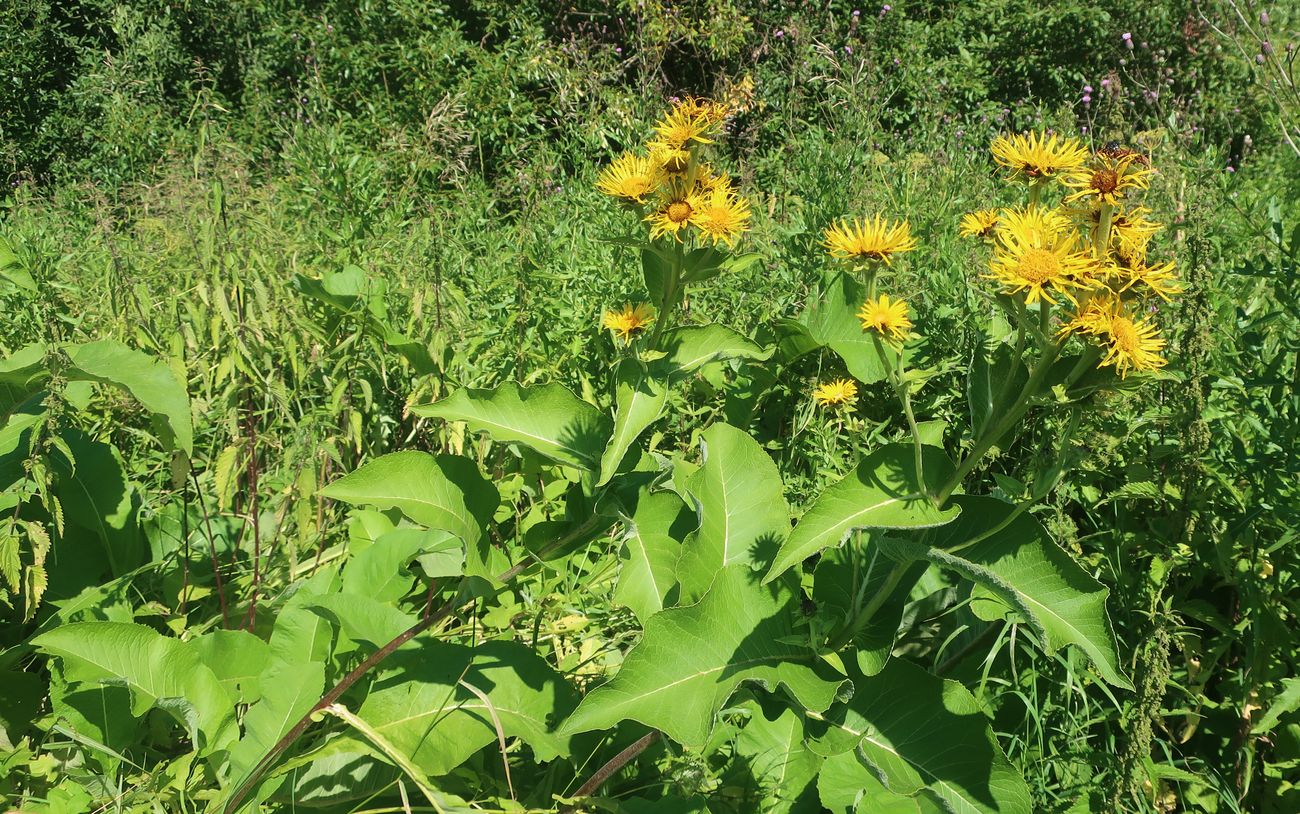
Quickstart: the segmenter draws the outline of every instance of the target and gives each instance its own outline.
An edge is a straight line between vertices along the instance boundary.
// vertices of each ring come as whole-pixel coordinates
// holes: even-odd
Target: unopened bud
[[[1261,11],[1259,14],[1259,19],[1260,25],[1266,27],[1269,25],[1270,19],[1267,11]]]

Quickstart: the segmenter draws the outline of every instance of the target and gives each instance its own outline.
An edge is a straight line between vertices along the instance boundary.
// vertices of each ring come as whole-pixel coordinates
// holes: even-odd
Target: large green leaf
[[[813,598],[816,604],[818,619],[837,626],[848,623],[858,610],[881,591],[889,590],[888,597],[862,629],[854,636],[853,643],[859,669],[866,675],[873,675],[879,672],[889,660],[911,589],[926,568],[925,563],[916,563],[905,571],[895,585],[887,585],[895,564],[868,536],[864,536],[862,546],[852,543],[825,551],[818,562],[814,574]]]
[[[270,651],[267,642],[245,630],[215,630],[190,640],[189,644],[198,654],[203,663],[209,667],[221,682],[229,695],[239,703],[248,704],[257,701],[260,695],[260,686],[258,678],[268,665]]]
[[[791,812],[807,812],[815,814],[821,810],[815,805],[815,793],[811,787],[820,770],[824,759],[807,748],[805,741],[805,720],[803,715],[790,708],[782,706],[768,711],[774,713],[771,718],[758,703],[752,702],[745,707],[751,712],[750,719],[735,739],[735,754],[745,760],[734,762],[748,772],[747,785],[758,786],[754,791],[761,796],[762,804],[759,810],[767,814]]]
[[[554,461],[588,471],[599,470],[601,457],[611,434],[611,420],[589,403],[578,398],[562,385],[555,383],[532,387],[522,387],[513,383],[506,383],[494,389],[463,389],[438,402],[413,407],[412,412],[418,415],[465,421],[471,430],[487,432],[498,441],[520,443]]]
[[[0,361],[0,415],[8,414],[40,390],[49,375],[45,359],[48,348],[42,344],[33,343],[25,346]]]
[[[778,553],[766,579],[770,581],[786,570],[825,548],[840,545],[854,530],[878,528],[892,529],[933,527],[948,523],[961,512],[953,506],[940,511],[919,488],[913,447],[905,444],[890,444],[866,456],[851,474],[821,493],[803,516]],[[923,446],[924,479],[932,492],[952,471],[952,466],[941,449]]]
[[[102,340],[80,345],[69,345],[65,348],[74,368],[68,372],[69,378],[112,384],[126,390],[147,409],[164,419],[177,446],[188,455],[193,452],[193,434],[190,404],[185,383],[179,380],[167,364],[148,355],[112,340]]]
[[[1122,688],[1132,688],[1119,665],[1115,640],[1105,605],[1109,590],[1086,573],[1066,552],[1056,545],[1037,520],[1026,513],[1009,520],[1016,507],[991,497],[959,496],[953,501],[962,508],[962,516],[951,525],[932,531],[923,542],[891,541],[889,547],[956,571],[979,585],[972,609],[988,621],[1012,612],[1034,627],[1049,650],[1072,644],[1085,652],[1105,681]]]
[[[709,427],[701,436],[704,464],[685,480],[685,488],[697,505],[701,517],[700,528],[685,542],[677,570],[684,600],[692,600],[703,594],[718,571],[735,563],[758,569],[768,564],[790,530],[789,512],[779,471],[767,452],[747,433],[723,422]]]
[[[638,359],[626,358],[620,364],[616,372],[615,403],[616,410],[612,433],[600,462],[601,477],[597,485],[604,485],[613,477],[628,450],[644,430],[660,416],[667,401],[668,383],[666,374],[659,365],[654,372]]]
[[[463,547],[457,538],[448,531],[403,527],[386,531],[349,561],[343,573],[342,592],[361,595],[383,602],[395,602],[411,591],[415,576],[407,567],[411,562],[427,555],[430,561],[446,567],[437,569],[437,576],[455,576],[463,570]]]
[[[772,351],[763,349],[743,335],[717,323],[695,326],[682,326],[666,332],[662,338],[659,346],[666,355],[662,361],[671,377],[677,378],[711,362],[735,359],[765,360],[771,356]]]
[[[61,502],[67,527],[62,545],[57,548],[51,562],[51,586],[56,595],[70,595],[97,581],[105,566],[114,577],[125,574],[142,564],[146,553],[138,522],[141,500],[118,450],[110,445],[93,439],[81,431],[69,428],[59,434],[75,459],[69,462],[62,453],[51,456],[52,468],[56,476],[56,491]],[[73,551],[79,551],[78,556],[68,556]]]
[[[466,543],[466,573],[491,579],[495,576],[487,566],[489,541],[485,532],[500,500],[496,487],[484,478],[470,459],[451,455],[433,455],[417,451],[402,451],[380,457],[322,489],[321,495],[351,504],[397,509],[412,520],[429,528],[449,532]]]
[[[61,659],[65,676],[71,681],[126,685],[132,692],[133,712],[138,718],[155,705],[169,712],[186,727],[200,752],[206,753],[222,748],[238,735],[232,700],[215,674],[201,660],[197,650],[178,640],[166,637],[149,628],[137,624],[95,621],[74,623],[53,629],[35,638],[32,643],[40,651]]]
[[[866,300],[866,292],[861,282],[847,273],[839,272],[834,275],[818,300],[812,301],[800,317],[812,339],[819,345],[828,347],[840,357],[849,373],[858,380],[868,384],[884,380],[888,375],[872,335],[865,333],[856,314]],[[895,352],[885,345],[887,356],[892,359]]]
[[[855,749],[825,759],[817,778],[818,791],[822,804],[834,814],[950,814],[948,810],[926,795],[910,796],[899,794],[886,789],[876,775],[875,770],[862,759]]]
[[[570,713],[577,701],[577,691],[528,645],[508,641],[490,641],[472,648],[426,639],[415,649],[392,656],[391,667],[373,685],[357,714],[431,777],[449,773],[481,748],[497,741],[497,722],[506,738],[520,738],[530,746],[538,760],[547,761],[568,754],[568,736],[551,732],[553,722]]]
[[[244,735],[230,750],[231,781],[228,786],[235,789],[246,779],[252,770],[281,738],[304,716],[311,711],[324,692],[325,675],[324,665],[318,662],[290,663],[279,662],[270,666],[260,675],[261,699],[249,708],[243,719]]]
[[[696,518],[679,496],[669,491],[651,491],[644,487],[639,494],[632,516],[624,518],[625,535],[620,556],[620,575],[612,600],[630,608],[642,623],[663,608],[669,592],[676,584],[676,565],[681,553],[682,541],[696,525]]]
[[[661,611],[646,622],[643,637],[627,656],[616,677],[589,693],[561,728],[562,734],[609,728],[624,720],[635,720],[665,732],[669,737],[691,748],[702,748],[713,728],[717,712],[741,682],[753,681],[771,690],[781,684],[802,707],[815,711],[826,710],[845,686],[840,677],[827,670],[809,648],[791,643],[795,635],[794,624],[799,612],[794,592],[783,582],[762,587],[748,565],[740,564],[724,569],[698,604]]]
[[[998,744],[976,699],[957,682],[941,679],[904,660],[894,659],[875,677],[865,677],[850,669],[856,690],[848,701],[837,705],[823,718],[830,725],[825,735],[810,742],[812,749],[831,757],[854,749],[875,771],[885,787],[892,792],[912,796],[922,793],[933,797],[949,811],[988,814],[1028,814],[1032,810],[1028,786]]]

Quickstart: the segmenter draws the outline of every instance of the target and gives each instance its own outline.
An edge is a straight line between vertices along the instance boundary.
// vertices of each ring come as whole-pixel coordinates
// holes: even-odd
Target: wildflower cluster
[[[991,147],[995,159],[1007,172],[1009,180],[1029,184],[1028,202],[1024,207],[977,211],[962,218],[961,234],[986,238],[994,248],[985,278],[994,282],[1022,319],[1025,306],[1039,305],[1041,328],[1048,329],[1054,316],[1059,321],[1054,338],[1059,344],[1076,334],[1100,346],[1100,366],[1113,366],[1122,378],[1132,371],[1153,371],[1166,364],[1160,353],[1166,345],[1150,317],[1157,299],[1167,303],[1182,290],[1171,262],[1152,262],[1147,252],[1160,227],[1134,199],[1147,188],[1154,173],[1147,156],[1112,143],[1091,155],[1074,139],[1029,134],[998,138]],[[1056,207],[1043,202],[1044,193],[1057,183],[1064,194]]]

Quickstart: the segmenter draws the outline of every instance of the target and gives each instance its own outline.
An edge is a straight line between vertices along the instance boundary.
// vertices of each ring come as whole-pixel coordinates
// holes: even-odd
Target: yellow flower
[[[988,237],[997,226],[999,218],[998,211],[994,209],[988,209],[974,211],[963,216],[959,224],[960,234],[965,237]]]
[[[1161,224],[1146,219],[1145,214],[1148,210],[1138,207],[1128,212],[1116,212],[1112,219],[1110,235],[1112,246],[1122,258],[1143,257],[1150,239],[1161,229]]]
[[[699,110],[694,104],[686,105],[680,103],[655,125],[656,138],[651,142],[652,146],[661,147],[671,150],[687,149],[695,143],[713,143],[709,137],[718,130],[721,120],[711,113]]]
[[[656,191],[665,178],[662,172],[652,159],[626,152],[602,172],[597,182],[597,188],[607,195],[641,203],[647,195]]]
[[[836,406],[848,403],[856,398],[858,390],[856,383],[852,380],[840,378],[826,383],[814,389],[812,396],[817,403],[823,406]]]
[[[703,118],[711,124],[718,124],[724,121],[731,111],[729,105],[723,102],[716,102],[702,98],[689,96],[674,104],[674,112],[693,118]]]
[[[1031,204],[1021,208],[1010,208],[1002,210],[997,228],[999,232],[1016,233],[1035,240],[1053,241],[1072,227],[1068,218],[1058,210]]]
[[[602,319],[602,326],[612,331],[616,337],[628,342],[637,334],[643,331],[654,320],[653,310],[643,302],[636,305],[625,304],[622,310],[613,310],[605,312]]]
[[[691,151],[684,147],[675,147],[652,141],[647,144],[650,157],[650,161],[664,173],[673,176],[679,176],[687,172],[691,165]]]
[[[1021,223],[998,231],[997,249],[990,263],[990,272],[984,276],[1001,284],[1006,294],[1026,292],[1026,303],[1032,304],[1040,298],[1050,303],[1057,302],[1048,294],[1048,288],[1074,302],[1073,289],[1093,287],[1092,276],[1096,268],[1090,253],[1078,249],[1076,235],[1032,228]]]
[[[834,224],[824,232],[824,246],[833,257],[840,259],[865,260],[880,260],[890,264],[892,255],[914,249],[917,245],[910,232],[908,221],[894,222],[886,221],[877,214],[873,220],[860,219],[844,220]]]
[[[680,242],[682,233],[704,207],[704,203],[697,187],[680,186],[672,188],[663,198],[657,208],[646,216],[645,220],[651,224],[651,238],[656,239],[666,234],[670,234]]]
[[[908,315],[908,307],[905,301],[896,299],[892,300],[888,294],[881,294],[877,299],[867,299],[856,314],[861,322],[863,331],[874,331],[889,340],[900,341],[906,339],[909,331],[913,326]]]
[[[1056,135],[1046,137],[1038,133],[1028,133],[1009,136],[1000,136],[992,142],[991,151],[996,162],[1010,171],[1013,179],[1035,180],[1054,177],[1061,173],[1074,170],[1083,165],[1088,153],[1075,138],[1061,138]]]
[[[1149,321],[1135,318],[1128,312],[1119,300],[1112,298],[1093,298],[1078,315],[1061,330],[1063,334],[1077,331],[1097,338],[1107,351],[1099,366],[1113,365],[1121,378],[1125,378],[1129,370],[1154,371],[1168,363],[1160,354],[1167,342],[1159,336],[1157,327]]]
[[[1175,265],[1172,261],[1150,266],[1143,260],[1130,266],[1116,269],[1117,274],[1127,280],[1119,291],[1127,291],[1139,283],[1168,303],[1173,296],[1183,292],[1184,288],[1175,271]]]
[[[1131,191],[1147,188],[1152,171],[1136,162],[1134,154],[1118,158],[1098,157],[1094,166],[1077,168],[1062,180],[1064,184],[1075,191],[1064,198],[1068,202],[1089,200],[1114,206],[1119,204]]]
[[[750,205],[747,199],[732,192],[728,184],[718,183],[709,191],[699,197],[700,206],[698,210],[692,214],[690,221],[706,235],[712,239],[715,245],[722,243],[732,247],[736,239],[749,228],[748,223],[751,216]]]

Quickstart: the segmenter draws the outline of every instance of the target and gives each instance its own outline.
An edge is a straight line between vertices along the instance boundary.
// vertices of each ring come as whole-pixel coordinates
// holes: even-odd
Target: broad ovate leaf
[[[702,748],[714,726],[717,712],[740,684],[751,681],[771,690],[781,687],[803,708],[822,712],[847,688],[841,677],[828,670],[809,647],[794,643],[799,601],[784,581],[764,587],[747,564],[736,564],[721,571],[704,597],[694,605],[666,609],[648,619],[642,639],[629,653],[616,676],[587,695],[559,731],[568,734],[609,728],[625,720],[635,720],[662,731],[674,740],[692,749]]]
[[[809,742],[812,749],[830,757],[853,751],[872,768],[886,790],[908,796],[926,795],[948,811],[987,814],[1030,814],[1032,807],[1028,786],[1000,747],[979,704],[969,691],[956,682],[942,679],[903,659],[893,659],[877,676],[865,677],[849,669],[856,688],[851,698],[833,708],[823,719],[829,726],[824,735]]]
[[[642,623],[662,609],[671,589],[676,585],[676,566],[681,553],[682,541],[696,526],[696,516],[678,495],[670,491],[651,491],[644,487],[638,494],[636,504],[631,516],[623,519],[625,532],[620,553],[620,574],[612,600],[630,608]]]
[[[127,391],[148,410],[163,419],[177,446],[189,456],[193,450],[193,433],[190,405],[185,383],[179,380],[166,363],[114,340],[102,340],[94,342],[64,347],[74,367],[68,372],[69,378],[111,384]]]
[[[906,444],[889,444],[865,457],[853,472],[821,493],[802,517],[778,553],[766,579],[771,580],[808,557],[826,548],[841,545],[853,531],[861,529],[887,529],[928,528],[951,522],[961,512],[958,507],[938,508],[919,486],[913,446]],[[952,466],[940,448],[923,447],[922,465],[926,484],[932,493],[952,471]]]
[[[678,327],[665,333],[659,345],[666,355],[662,361],[671,377],[675,379],[693,371],[708,363],[734,359],[765,360],[771,356],[772,350],[765,350],[743,335],[727,327],[716,324]]]
[[[486,432],[499,442],[521,444],[556,462],[589,471],[598,471],[602,454],[611,435],[610,419],[594,406],[578,398],[565,387],[556,383],[530,387],[507,383],[493,389],[463,389],[438,402],[413,407],[412,412],[417,415],[464,421],[471,430]]]
[[[602,486],[613,477],[627,452],[643,431],[659,418],[667,401],[668,385],[666,372],[659,369],[654,371],[638,359],[625,358],[616,370],[615,401],[615,416],[612,433],[601,459],[600,466],[601,477],[597,485]]]
[[[408,518],[430,529],[445,531],[464,541],[466,548],[466,573],[491,579],[495,576],[487,566],[489,554],[486,530],[499,502],[499,494],[494,486],[482,476],[472,460],[454,455],[432,455],[418,451],[401,451],[377,458],[321,490],[321,495],[353,505],[398,510]]]
[[[220,680],[202,660],[197,649],[145,626],[131,623],[93,621],[73,623],[55,628],[33,639],[32,644],[40,651],[61,660],[65,677],[70,681],[124,685],[131,690],[133,714],[138,717],[154,707],[164,709],[184,725],[201,753],[208,753],[223,748],[238,736],[233,702]]]
[[[685,543],[677,570],[684,600],[689,601],[702,595],[720,570],[736,563],[756,569],[766,567],[790,530],[789,512],[779,471],[767,452],[747,433],[723,422],[711,426],[701,435],[704,464],[685,480],[685,488],[697,506],[700,517],[700,527]]]

